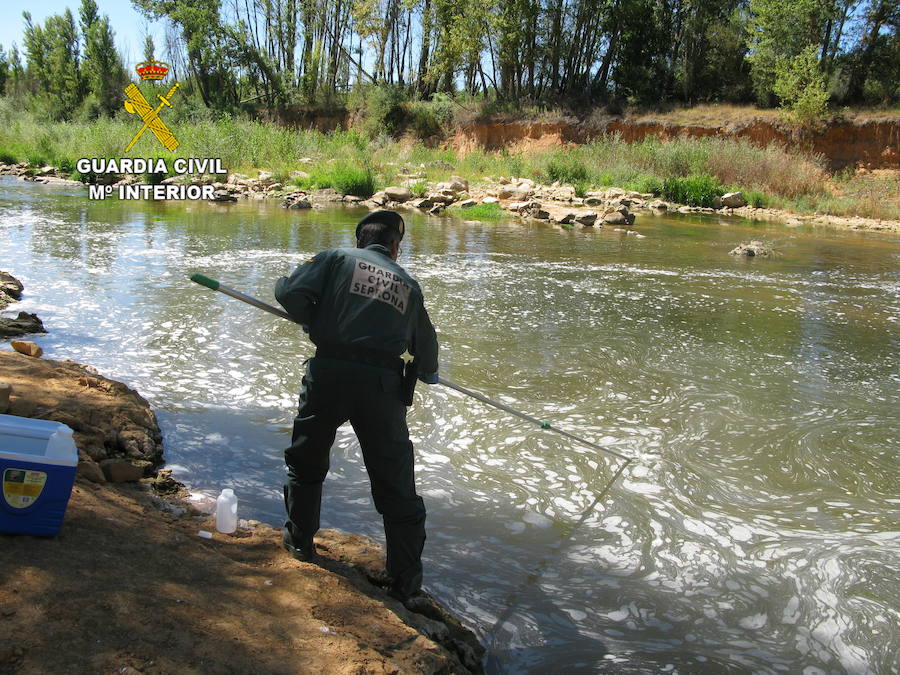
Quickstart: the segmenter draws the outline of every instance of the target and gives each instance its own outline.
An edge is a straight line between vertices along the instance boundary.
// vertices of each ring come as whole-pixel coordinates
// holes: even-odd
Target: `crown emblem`
[[[137,64],[135,69],[139,76],[143,80],[163,80],[169,71],[169,64],[164,62],[158,61],[152,59]]]

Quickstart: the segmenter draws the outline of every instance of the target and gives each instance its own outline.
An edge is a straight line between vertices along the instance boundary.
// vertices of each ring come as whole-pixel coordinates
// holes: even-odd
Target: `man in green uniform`
[[[290,447],[284,452],[288,473],[284,495],[288,518],[283,533],[284,545],[297,559],[311,561],[316,555],[313,537],[319,528],[322,486],[329,467],[329,455],[337,427],[349,419],[359,440],[376,509],[383,517],[387,548],[387,571],[392,580],[389,593],[405,602],[420,590],[422,579],[421,555],[425,539],[425,507],[415,490],[413,450],[406,422],[405,386],[402,353],[412,353],[420,381],[437,383],[438,347],[435,331],[423,304],[423,296],[419,285],[396,261],[405,227],[399,213],[383,210],[370,213],[356,227],[357,248],[341,248],[322,251],[276,283],[275,296],[288,313],[303,326],[318,349],[306,366]]]

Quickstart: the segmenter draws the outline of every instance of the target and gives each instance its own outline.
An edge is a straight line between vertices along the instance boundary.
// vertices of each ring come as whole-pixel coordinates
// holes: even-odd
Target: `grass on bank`
[[[465,219],[470,220],[487,221],[487,222],[500,220],[505,216],[499,203],[481,203],[467,208],[451,207],[451,213]]]
[[[141,157],[176,157],[220,158],[227,170],[254,176],[259,169],[271,170],[280,183],[294,182],[305,188],[332,187],[342,193],[365,197],[412,174],[411,191],[420,197],[430,181],[445,180],[456,173],[474,184],[501,176],[530,178],[541,182],[573,185],[577,195],[614,186],[660,195],[668,200],[701,206],[708,205],[711,196],[739,188],[754,206],[768,206],[799,212],[900,220],[900,181],[891,175],[845,173],[830,178],[820,158],[774,146],[759,148],[746,141],[710,137],[661,141],[654,137],[630,144],[612,135],[584,145],[521,153],[474,151],[462,155],[449,148],[430,148],[417,141],[393,139],[384,135],[370,139],[352,130],[325,134],[312,130],[298,130],[255,121],[228,119],[171,122],[170,127],[181,144],[171,156],[146,132],[128,156]],[[81,157],[124,157],[123,149],[137,130],[133,118],[100,119],[92,122],[46,123],[0,99],[0,162],[28,161],[33,165],[49,164],[71,172]],[[308,178],[291,179],[293,171],[306,172]]]

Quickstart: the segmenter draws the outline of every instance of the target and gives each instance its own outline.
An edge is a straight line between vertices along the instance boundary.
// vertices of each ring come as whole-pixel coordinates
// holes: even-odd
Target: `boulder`
[[[495,197],[491,196],[487,196],[482,199],[482,203],[486,204],[490,204],[499,203],[499,199]]]
[[[517,192],[514,188],[510,187],[507,183],[499,187],[496,192],[496,197],[502,200],[511,198],[513,194]]]
[[[544,209],[540,203],[532,200],[528,202],[520,203],[519,202],[517,210],[520,216],[544,220],[549,219],[550,215],[548,211]]]
[[[552,192],[550,196],[554,199],[561,201],[572,201],[576,197],[575,188],[568,186],[564,186],[560,187],[556,187]]]
[[[31,341],[25,341],[13,340],[11,343],[12,348],[19,353],[36,358],[40,358],[44,351],[35,343]]]
[[[85,456],[80,456],[77,468],[77,474],[92,482],[99,483],[103,483],[107,482],[105,474],[99,464],[89,457]]]
[[[624,214],[621,210],[615,210],[605,214],[603,218],[603,222],[610,225],[629,225],[627,210]]]
[[[133,462],[129,460],[120,458],[113,458],[102,460],[99,465],[107,481],[115,483],[135,482],[143,478],[146,468],[150,466],[150,462]]]
[[[741,192],[733,192],[731,193],[727,193],[721,196],[722,205],[727,208],[739,208],[746,205],[746,200]]]
[[[373,194],[370,198],[371,202],[378,206],[382,206],[386,204],[389,200],[387,195],[384,191],[380,191]]]
[[[262,183],[266,183],[272,181],[273,177],[272,172],[259,170],[258,182]]]
[[[583,204],[587,206],[599,206],[604,204],[603,199],[595,195],[589,195],[583,199]]]
[[[214,191],[213,196],[209,201],[218,202],[230,202],[237,201],[237,198],[228,190],[222,189],[218,189]]]
[[[411,202],[412,206],[422,210],[428,210],[432,208],[435,204],[431,199],[427,198],[422,198]]]
[[[312,208],[311,204],[304,194],[300,193],[287,195],[280,205],[284,208],[291,209],[307,209]]]
[[[20,281],[8,273],[0,270],[0,308],[5,307],[13,302],[20,300],[24,286]]]
[[[6,338],[35,333],[46,333],[41,320],[35,314],[24,312],[20,312],[15,319],[12,318],[0,317],[0,338]]]
[[[510,199],[517,201],[521,201],[530,199],[533,195],[534,190],[530,187],[518,187],[511,192]]]
[[[451,185],[458,185],[462,187],[459,191],[469,192],[469,182],[465,179],[458,176],[452,176],[450,180]]]
[[[598,214],[594,211],[581,211],[576,214],[575,218],[575,222],[583,226],[593,226],[598,218]]]
[[[552,207],[547,207],[545,210],[547,211],[549,220],[562,224],[569,224],[573,223],[576,216],[576,212],[568,208]]]
[[[451,181],[441,182],[435,186],[435,190],[439,192],[449,192],[455,195],[456,193],[463,192],[468,190],[468,183],[460,180],[449,180]]]
[[[383,193],[389,200],[403,203],[413,198],[413,194],[408,187],[390,186],[384,189]]]
[[[465,209],[470,208],[476,205],[478,203],[473,199],[466,199],[457,203],[456,205],[458,208]]]
[[[455,193],[447,191],[438,192],[431,193],[427,196],[433,203],[438,204],[448,205],[456,201],[456,197]]]
[[[648,203],[647,207],[653,210],[660,211],[664,211],[668,209],[668,204],[661,200],[655,200]]]
[[[440,203],[435,203],[428,211],[430,215],[437,215],[441,213],[445,209],[445,205]]]
[[[730,255],[751,257],[760,256],[764,257],[771,255],[772,251],[762,242],[754,240],[747,243],[742,243],[734,249],[730,251]]]

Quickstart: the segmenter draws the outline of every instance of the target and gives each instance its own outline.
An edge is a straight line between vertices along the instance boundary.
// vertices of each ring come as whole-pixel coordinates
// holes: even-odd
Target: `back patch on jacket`
[[[387,269],[363,260],[357,260],[354,265],[354,271],[350,286],[350,293],[378,300],[390,305],[402,314],[406,312],[408,306],[411,289],[410,285],[405,282],[401,276]]]

